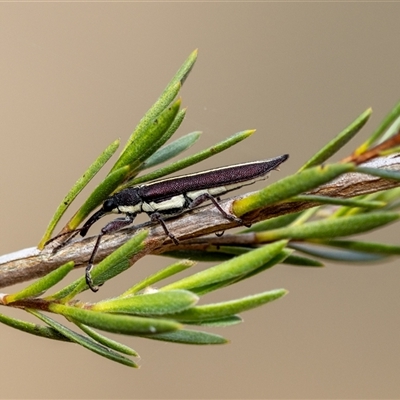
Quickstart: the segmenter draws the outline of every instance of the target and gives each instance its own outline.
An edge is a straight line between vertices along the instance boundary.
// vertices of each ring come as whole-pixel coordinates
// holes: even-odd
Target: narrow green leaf
[[[187,259],[185,260],[179,261],[147,277],[133,286],[131,288],[121,295],[121,297],[128,296],[136,293],[146,288],[151,286],[160,281],[174,275],[191,267],[196,264],[195,262]]]
[[[258,208],[262,207],[285,200],[315,188],[334,179],[340,175],[354,170],[353,164],[330,164],[332,165],[321,166],[309,168],[290,176],[284,178],[277,182],[275,182],[263,189],[242,199],[235,201],[233,205],[233,213],[239,217]]]
[[[137,357],[139,356],[137,352],[131,348],[127,346],[115,341],[108,338],[100,334],[96,331],[89,327],[81,323],[75,322],[77,326],[89,336],[96,341],[106,347],[121,353]]]
[[[93,352],[106,358],[111,360],[131,367],[138,368],[138,365],[131,360],[96,342],[89,338],[84,336],[77,333],[57,322],[51,318],[35,310],[26,310],[41,320],[60,333],[66,337],[71,341],[76,343]]]
[[[292,252],[292,250],[285,249],[273,257],[268,261],[259,267],[254,269],[249,272],[220,281],[208,284],[191,289],[195,293],[200,296],[204,296],[204,295],[209,293],[226,287],[237,283],[243,280],[248,279],[284,261]]]
[[[356,167],[356,172],[358,172],[371,175],[380,177],[385,179],[389,179],[397,181],[400,181],[400,171],[384,169],[365,167],[359,166],[361,167]]]
[[[298,218],[291,223],[291,226],[298,226],[303,224],[307,222],[312,219],[315,215],[317,215],[321,208],[320,206],[315,206],[308,209],[303,210],[298,217]]]
[[[302,225],[286,227],[260,233],[256,233],[257,239],[261,242],[268,242],[274,240],[287,239],[291,239],[330,238],[345,236],[366,232],[395,221],[399,219],[399,214],[392,212],[370,212],[370,213],[339,218],[309,222]]]
[[[379,192],[366,195],[369,197],[370,195],[372,199],[380,201],[383,201],[387,203],[386,209],[393,209],[398,206],[397,205],[398,202],[400,198],[400,187],[394,187],[394,188]],[[373,198],[372,195],[376,195]]]
[[[304,253],[312,255],[323,259],[344,262],[375,262],[381,260],[387,256],[381,255],[364,252],[349,250],[340,250],[328,248],[324,248],[310,245],[306,243],[292,243],[291,246],[293,248]]]
[[[255,269],[247,273],[242,275],[235,279],[232,279],[229,283],[229,285],[248,279],[265,271],[266,270],[271,268],[280,263],[282,263],[291,255],[293,251],[289,249],[285,248],[280,252],[273,257],[268,261],[258,268]],[[201,295],[205,294],[204,290],[203,292],[202,290]],[[210,287],[207,291],[208,292],[210,291]]]
[[[43,277],[39,279],[35,282],[27,287],[18,292],[14,294],[6,295],[4,299],[4,303],[10,303],[27,298],[37,297],[62,280],[74,267],[74,262],[70,261]]]
[[[78,180],[64,198],[58,207],[38,245],[38,249],[43,249],[44,245],[50,238],[55,227],[71,203],[104,165],[115,152],[119,146],[120,140],[116,140],[108,146],[104,151],[85,172]]]
[[[255,269],[260,267],[270,260],[284,249],[287,242],[285,241],[280,241],[259,248],[218,265],[185,278],[165,286],[159,290],[164,291],[174,289],[185,289],[189,290],[193,288],[200,287],[218,282],[225,281],[248,273]]]
[[[242,318],[240,316],[236,315],[233,315],[213,320],[199,321],[181,321],[181,323],[190,325],[194,325],[210,327],[215,327],[217,328],[226,327],[238,324],[243,322]]]
[[[113,171],[123,167],[129,165],[130,171],[136,171],[147,158],[151,155],[169,139],[179,126],[183,119],[185,114],[185,110],[178,114],[182,100],[178,99],[172,105],[167,108],[149,125],[148,129],[137,136],[130,146],[126,148],[124,152],[117,161],[112,170]]]
[[[312,267],[324,267],[324,265],[322,262],[295,254],[293,254],[289,256],[282,262],[285,264],[293,266]],[[289,245],[291,247],[292,247],[290,243]],[[295,248],[294,245],[293,248]]]
[[[162,135],[160,139],[149,147],[148,151],[150,155],[135,169],[135,165],[139,164],[136,162],[132,163],[135,170],[139,171],[144,163],[148,164],[148,159],[150,158],[163,148],[165,149],[164,145],[172,136],[177,130],[180,126],[184,119],[186,115],[186,109],[181,109],[177,114],[170,125],[166,132]]]
[[[194,155],[185,158],[160,169],[148,174],[136,178],[125,185],[126,186],[131,186],[157,179],[183,169],[200,162],[223,151],[245,139],[252,135],[256,130],[246,130],[248,131],[239,132],[217,144]]]
[[[284,289],[277,289],[271,291],[249,296],[234,300],[211,304],[196,306],[170,316],[172,318],[182,321],[182,320],[189,321],[198,321],[213,320],[233,315],[255,308],[284,296],[288,292]]]
[[[66,302],[72,298],[78,293],[82,291],[84,289],[82,289],[78,291],[75,290],[79,287],[83,287],[82,282],[82,278],[79,278],[79,279],[70,284],[64,288],[53,294],[44,298],[48,301],[52,301],[56,300],[62,302]]]
[[[381,143],[398,133],[400,129],[400,113],[399,115],[387,129],[383,135],[380,138],[378,142],[379,143]]]
[[[97,207],[107,198],[111,195],[111,194],[123,181],[127,175],[129,171],[129,167],[127,166],[117,170],[110,174],[97,186],[77,212],[71,219],[68,224],[69,231],[70,230],[76,229],[83,220]]]
[[[11,327],[27,333],[34,334],[32,335],[43,337],[49,339],[64,341],[71,341],[67,337],[50,327],[42,326],[21,320],[9,317],[0,313],[0,322]]]
[[[373,242],[356,241],[344,240],[331,240],[312,240],[313,243],[342,248],[352,250],[371,253],[391,255],[400,255],[400,246],[394,245],[385,244]]]
[[[149,157],[142,165],[139,170],[143,170],[154,166],[162,163],[176,156],[184,151],[188,149],[200,138],[201,132],[196,131],[188,134],[176,140],[169,144],[162,147]]]
[[[109,332],[129,335],[152,334],[173,331],[181,328],[181,325],[173,321],[151,318],[147,318],[128,315],[122,315],[105,313],[78,308],[55,303],[51,303],[49,306],[49,310],[55,313],[65,316],[66,318],[74,320],[89,326],[95,328]]]
[[[178,331],[169,333],[150,335],[152,336],[142,336],[150,339],[170,342],[186,344],[202,345],[223,344],[229,342],[224,338],[222,336],[201,331],[183,330],[183,329]]]
[[[383,134],[396,120],[400,115],[400,102],[395,105],[395,106],[389,113],[385,118],[381,124],[374,133],[370,136],[366,142],[365,142],[354,151],[354,154],[357,155],[364,153],[368,148],[372,146],[374,142],[378,140]]]
[[[326,196],[312,195],[299,195],[292,199],[296,201],[306,201],[317,202],[322,204],[326,204],[339,205],[349,207],[357,207],[367,209],[373,209],[385,207],[386,203],[381,201],[371,201],[354,199],[334,198]]]
[[[368,120],[372,113],[372,109],[370,108],[365,111],[353,122],[320,150],[308,161],[301,167],[300,171],[322,164],[339,150],[346,144],[358,133]]]
[[[184,310],[196,304],[199,298],[194,294],[185,290],[173,290],[165,292],[158,292],[138,295],[134,295],[127,297],[110,299],[102,301],[92,305],[91,310],[95,311],[115,313],[122,313],[138,315],[156,315],[173,314]]]
[[[148,111],[141,120],[128,140],[116,163],[112,168],[110,172],[113,172],[126,165],[129,164],[129,160],[133,160],[135,153],[134,148],[136,143],[140,143],[142,148],[143,141],[145,142],[149,131],[155,128],[155,124],[158,118],[164,113],[163,120],[164,122],[166,115],[168,115],[168,119],[172,123],[171,115],[176,111],[177,111],[175,106],[173,112],[168,111],[169,106],[180,90],[181,84],[178,82],[166,90],[152,107]]]
[[[197,59],[198,50],[196,49],[195,49],[184,62],[166,88],[165,91],[167,91],[169,87],[173,85],[177,82],[184,83],[192,69]]]

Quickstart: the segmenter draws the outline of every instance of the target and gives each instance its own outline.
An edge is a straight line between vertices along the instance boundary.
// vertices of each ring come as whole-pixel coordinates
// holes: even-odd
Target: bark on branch
[[[103,237],[100,248],[97,254],[96,262],[100,261],[123,244],[139,229],[149,229],[149,235],[146,240],[145,249],[131,260],[132,264],[147,254],[160,254],[168,251],[180,249],[203,249],[211,243],[233,243],[237,244],[254,243],[253,234],[235,235],[226,235],[219,238],[214,235],[205,238],[204,235],[225,231],[238,225],[234,222],[227,221],[215,207],[211,205],[192,210],[178,217],[168,220],[168,227],[181,242],[176,246],[165,234],[161,226],[156,223],[148,223],[127,228],[118,232]],[[73,242],[53,254],[51,248],[46,248],[41,252],[34,247],[0,257],[0,288],[43,276],[65,263],[74,260],[77,267],[85,266],[91,254],[96,238],[95,236]],[[333,181],[316,189],[309,193],[333,197],[346,198],[375,192],[400,186],[400,182],[375,177],[357,173],[348,173]],[[303,210],[318,205],[314,202],[287,201],[273,206],[263,207],[244,216],[245,223],[252,223],[278,216]],[[400,171],[400,154],[377,158],[362,166]],[[229,211],[233,203],[238,197],[234,197],[221,202],[222,207]]]

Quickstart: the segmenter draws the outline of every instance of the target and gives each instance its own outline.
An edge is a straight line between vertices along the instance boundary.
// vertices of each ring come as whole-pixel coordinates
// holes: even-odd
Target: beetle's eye
[[[105,212],[109,212],[113,210],[116,206],[114,199],[110,198],[110,199],[105,200],[103,204],[103,209]]]

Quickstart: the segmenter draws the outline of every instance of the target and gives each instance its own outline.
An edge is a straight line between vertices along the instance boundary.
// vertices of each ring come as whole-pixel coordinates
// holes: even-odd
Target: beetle
[[[118,218],[105,225],[98,236],[85,272],[86,283],[92,291],[96,292],[99,288],[94,285],[91,276],[91,271],[96,253],[103,235],[117,231],[133,223],[136,215],[143,212],[150,216],[151,220],[159,222],[167,235],[177,244],[178,240],[169,230],[164,219],[169,217],[178,215],[196,207],[205,201],[211,201],[225,218],[243,225],[242,220],[234,215],[226,212],[219,204],[219,196],[265,178],[270,171],[277,169],[279,165],[288,159],[289,155],[285,154],[274,158],[226,166],[195,173],[160,180],[137,186],[128,187],[114,194],[104,201],[102,207],[89,218],[81,228],[76,230],[72,236],[65,242],[61,246],[67,243],[78,233],[84,238],[92,225],[101,218],[109,213],[126,214],[124,218]]]

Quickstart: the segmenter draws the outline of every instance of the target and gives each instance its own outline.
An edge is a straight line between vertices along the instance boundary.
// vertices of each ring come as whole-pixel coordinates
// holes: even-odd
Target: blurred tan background
[[[295,171],[305,160],[371,105],[375,113],[363,132],[340,155],[344,155],[366,138],[400,97],[399,73],[400,57],[399,4],[285,3],[1,3],[0,8],[0,112],[2,128],[0,152],[1,184],[1,254],[36,245],[59,201],[92,160],[118,136],[124,141],[190,52],[199,47],[199,60],[182,90],[183,104],[189,112],[178,136],[198,129],[205,132],[191,153],[205,148],[242,129],[257,128],[257,133],[242,144],[197,166],[197,170],[291,153],[290,158],[271,181]],[[141,370],[133,370],[99,357],[75,345],[46,341],[0,325],[2,372],[0,378],[0,396],[4,398],[185,398],[395,398],[400,396],[399,297],[399,260],[366,266],[328,265],[322,269],[279,266],[254,279],[209,297],[209,301],[229,299],[283,286],[291,292],[284,299],[244,314],[245,324],[215,331],[233,340],[229,345],[217,347],[195,347],[154,342],[150,340],[118,337],[141,353]],[[86,299],[94,300],[112,295],[171,261],[153,257],[145,260]],[[398,224],[370,237],[399,245]]]

